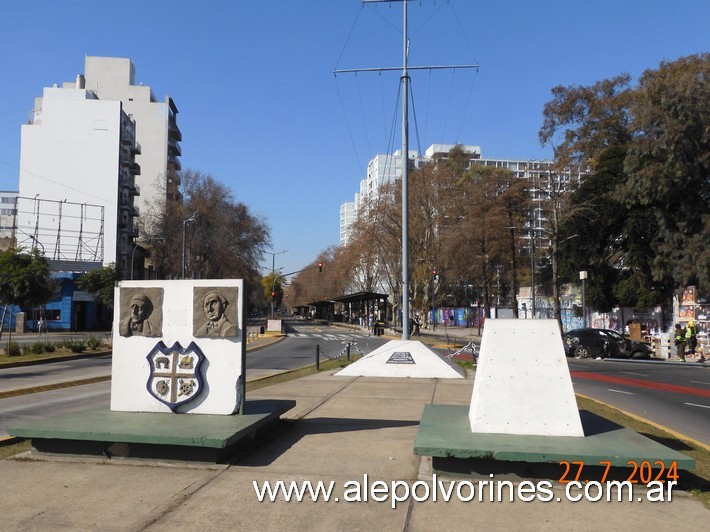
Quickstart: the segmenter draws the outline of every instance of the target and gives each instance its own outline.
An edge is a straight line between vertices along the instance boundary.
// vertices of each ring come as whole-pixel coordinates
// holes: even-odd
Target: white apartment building
[[[142,84],[135,85],[135,66],[129,58],[86,56],[85,61],[86,88],[91,91],[101,100],[121,101],[124,111],[136,122],[136,142],[141,147],[135,161],[140,167],[140,175],[136,175],[136,183],[140,189],[140,195],[136,202],[140,212],[145,214],[152,208],[169,200],[178,198],[178,178],[175,173],[181,168],[179,159],[181,148],[178,142],[182,140],[181,132],[177,125],[178,110],[172,98],[166,95],[162,101],[157,100],[150,87]]]
[[[379,185],[401,179],[401,150],[392,155],[377,155],[368,163],[368,174],[366,179],[361,180],[359,192],[355,194],[355,201],[342,204],[340,210],[340,245],[347,245],[350,237],[350,228],[357,216],[365,212],[368,201],[377,197]],[[544,198],[541,191],[550,175],[553,163],[549,161],[540,161],[505,159],[483,159],[480,146],[465,145],[460,147],[469,155],[469,164],[505,168],[515,173],[518,177],[528,179],[540,186],[531,188],[532,200],[540,203]],[[451,144],[432,144],[425,152],[423,157],[417,157],[416,152],[410,151],[410,158],[415,160],[415,168],[430,161],[435,157],[445,157],[455,145]],[[534,229],[535,245],[544,245],[547,240],[542,231],[544,219],[541,207],[533,208],[530,224]],[[564,183],[579,183],[588,172],[585,168],[570,169],[558,178]],[[531,232],[528,230],[526,235],[521,235],[526,242],[524,248],[530,249]],[[350,219],[343,214],[349,210],[353,213]]]
[[[30,123],[22,125],[19,191],[20,197],[49,205],[59,203],[51,217],[56,227],[47,227],[51,222],[46,216],[42,218],[45,229],[35,231],[31,238],[43,248],[50,259],[68,261],[79,259],[82,235],[101,233],[101,259],[104,264],[115,262],[121,278],[143,278],[143,254],[136,242],[138,235],[137,217],[154,205],[179,198],[177,172],[180,168],[179,158],[181,133],[176,124],[177,109],[170,97],[159,103],[148,86],[135,85],[135,69],[131,59],[87,56],[85,60],[85,75],[78,75],[75,82],[44,89],[42,97],[36,99]],[[86,217],[82,208],[81,215],[68,216],[61,210],[71,203],[103,208],[103,215]],[[62,247],[59,239],[70,242],[78,235],[79,242]],[[31,206],[20,210],[30,212],[40,210]]]
[[[125,274],[133,238],[137,235],[134,224],[135,211],[132,198],[138,193],[134,185],[134,175],[140,171],[135,162],[135,124],[123,110],[120,101],[102,101],[84,87],[83,76],[79,76],[74,84],[44,89],[42,97],[36,99],[31,121],[21,126],[21,144],[17,233],[18,244],[27,237],[43,248],[48,258],[58,262],[75,262],[80,244],[75,240],[85,234],[101,234],[103,247],[94,255],[105,264],[115,261],[118,270]],[[100,207],[104,215],[98,219],[94,215],[90,219],[64,212],[65,204]],[[23,207],[28,202],[38,205]],[[43,212],[43,204],[50,209]]]
[[[402,151],[398,150],[391,154],[377,154],[368,163],[366,178],[361,180],[359,184],[359,190],[355,193],[353,202],[347,202],[340,205],[340,245],[348,245],[351,233],[351,227],[357,217],[367,212],[368,204],[377,198],[381,186],[387,183],[391,183],[401,179],[402,173]],[[436,155],[447,153],[454,145],[433,144],[426,151],[423,157],[415,150],[409,150],[409,160],[413,168],[418,168]],[[472,157],[480,156],[480,146],[463,146],[464,150],[471,153]]]
[[[16,209],[17,191],[8,191],[0,190],[0,252],[8,249],[14,246],[13,235],[13,231]]]

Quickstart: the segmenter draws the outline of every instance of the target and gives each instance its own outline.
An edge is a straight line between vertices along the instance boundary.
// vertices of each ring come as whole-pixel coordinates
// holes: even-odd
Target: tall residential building
[[[541,204],[545,196],[541,193],[550,177],[553,166],[552,161],[538,161],[507,159],[483,159],[480,146],[462,145],[462,150],[468,155],[469,165],[478,165],[505,168],[515,173],[518,177],[530,180],[533,184],[530,190],[532,200],[537,206],[533,208],[531,219],[524,229],[527,233],[523,236],[525,249],[530,249],[533,243],[542,246],[548,243],[543,231],[545,221]],[[391,155],[377,155],[369,162],[367,178],[361,180],[359,190],[355,195],[354,201],[342,204],[340,208],[340,245],[348,245],[352,224],[359,215],[365,214],[368,201],[378,197],[379,185],[401,179],[401,150]],[[455,145],[449,144],[432,144],[420,158],[415,152],[410,152],[410,160],[414,160],[414,167],[419,167],[436,158],[445,157]],[[565,171],[561,176],[556,176],[564,184],[572,184],[580,182],[589,171],[585,168],[577,167]],[[352,213],[351,219],[343,215],[349,208]],[[530,239],[534,234],[534,242]]]
[[[134,198],[138,193],[133,178],[141,171],[134,161],[138,148],[135,142],[135,122],[123,111],[121,101],[100,100],[92,91],[85,89],[83,76],[79,75],[75,83],[44,89],[42,98],[36,98],[31,120],[21,127],[21,144],[17,231],[18,246],[24,240],[39,245],[53,262],[54,269],[81,269],[80,262],[116,262],[117,270],[125,277],[130,275],[129,262],[133,240],[136,236]],[[85,237],[100,240],[100,250],[92,244],[92,257],[85,257]],[[61,263],[74,265],[62,268]]]
[[[179,179],[176,173],[181,168],[180,161],[182,134],[177,124],[178,110],[172,98],[166,95],[162,101],[157,100],[150,87],[142,84],[135,85],[135,66],[129,58],[86,56],[85,61],[86,88],[91,91],[101,100],[120,101],[124,111],[136,122],[136,141],[140,148],[140,152],[135,158],[142,172],[136,178],[136,182],[140,189],[140,196],[137,201],[139,211],[145,215],[149,210],[170,200],[179,199]]]
[[[368,163],[367,176],[359,182],[359,190],[355,193],[353,202],[347,202],[340,205],[340,245],[347,245],[351,234],[351,227],[357,217],[367,213],[368,204],[377,198],[382,185],[400,180],[402,175],[402,151],[398,150],[391,154],[376,154]],[[426,150],[425,156],[420,156],[416,150],[409,150],[409,161],[412,168],[418,168],[430,160],[436,155],[447,153],[454,145],[448,145],[434,144]],[[480,146],[463,146],[464,150],[473,158],[480,157]]]
[[[340,245],[344,246],[348,245],[350,238],[351,228],[355,218],[355,202],[346,202],[341,205],[340,210]]]
[[[76,243],[76,258],[59,245],[60,238],[66,240],[100,230],[103,242],[101,256],[103,263],[115,262],[122,278],[143,278],[143,252],[137,242],[139,216],[170,201],[180,200],[178,176],[181,134],[176,122],[177,108],[170,97],[158,102],[149,86],[135,85],[135,67],[130,59],[87,56],[85,60],[85,74],[77,76],[76,82],[64,83],[62,87],[45,88],[41,98],[37,98],[30,123],[22,126],[20,174],[20,196],[34,201],[45,207],[57,201],[59,215],[54,218],[59,227],[37,230],[34,236],[50,258],[67,261],[78,258],[84,245]],[[72,204],[86,204],[80,215],[67,216],[64,212]],[[103,206],[103,214],[87,217],[84,211],[96,206]],[[39,209],[26,207],[30,211]]]
[[[0,190],[0,252],[8,249],[14,246],[14,226],[16,209],[17,191],[4,191]]]

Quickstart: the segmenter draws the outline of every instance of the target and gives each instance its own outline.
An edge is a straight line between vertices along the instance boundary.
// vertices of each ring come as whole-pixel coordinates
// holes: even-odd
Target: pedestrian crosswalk
[[[288,333],[288,338],[308,338],[313,339],[313,338],[326,340],[339,341],[347,341],[355,339],[361,339],[368,338],[368,336],[360,333],[350,334],[340,333],[342,334],[322,333]]]

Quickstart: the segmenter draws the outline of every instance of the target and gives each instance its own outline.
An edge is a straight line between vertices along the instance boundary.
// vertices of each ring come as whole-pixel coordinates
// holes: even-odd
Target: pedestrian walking
[[[38,334],[41,336],[44,332],[45,336],[47,332],[47,327],[46,322],[43,316],[39,318],[38,323]]]
[[[687,325],[685,334],[687,351],[686,352],[687,354],[694,355],[696,354],[697,340],[697,327],[694,320],[690,320]]]
[[[686,330],[678,322],[675,326],[674,341],[677,351],[677,355],[681,361],[685,361],[685,350],[687,341],[685,336]]]

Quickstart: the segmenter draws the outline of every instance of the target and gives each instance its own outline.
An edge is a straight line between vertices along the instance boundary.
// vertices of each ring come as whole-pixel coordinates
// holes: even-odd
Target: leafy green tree
[[[642,76],[632,106],[634,116],[633,129],[635,134],[626,161],[626,169],[630,177],[624,196],[625,200],[652,210],[657,217],[659,238],[656,257],[653,264],[656,279],[670,272],[678,286],[694,283],[710,288],[710,201],[710,53],[685,57],[673,62],[663,62],[657,70],[648,70]]]
[[[105,305],[112,307],[114,302],[114,289],[118,279],[114,262],[110,264],[88,272],[81,275],[77,281],[77,285],[79,289],[93,294]]]
[[[645,71],[637,87],[630,87],[630,77],[626,74],[585,87],[555,87],[552,101],[545,106],[545,119],[539,135],[541,141],[553,145],[558,164],[579,163],[589,165],[593,173],[567,208],[577,209],[577,214],[567,211],[562,240],[578,233],[580,238],[565,246],[566,274],[571,278],[574,269],[592,269],[589,298],[604,309],[616,304],[651,305],[669,297],[675,287],[693,283],[710,286],[710,179],[710,54],[706,53],[663,63],[655,70]]]
[[[620,191],[626,184],[628,177],[623,169],[627,151],[626,146],[616,146],[605,150],[599,156],[595,172],[588,176],[571,198],[570,206],[571,216],[562,226],[563,240],[569,239],[561,245],[561,276],[570,282],[576,282],[578,272],[585,269],[589,274],[587,301],[592,307],[606,312],[616,305],[649,307],[660,303],[665,292],[664,287],[668,283],[654,281],[651,270],[651,264],[655,255],[654,244],[657,227],[654,214],[641,206],[624,202]]]
[[[4,324],[7,310],[9,305],[14,304],[20,306],[37,306],[45,303],[51,298],[53,287],[51,280],[48,261],[38,250],[34,250],[30,253],[14,249],[9,249],[0,254],[0,302],[4,307],[0,324]],[[2,329],[0,325],[0,338],[2,334]]]
[[[275,308],[279,308],[283,300],[283,282],[286,280],[278,270],[263,277],[261,282],[263,289],[264,300]]]
[[[631,140],[632,134],[630,127],[631,118],[629,106],[633,93],[629,86],[631,78],[625,73],[611,79],[599,81],[590,86],[557,86],[552,89],[553,99],[544,105],[543,116],[543,125],[538,134],[541,144],[553,146],[556,160],[563,167],[573,164],[595,167],[596,159],[604,150],[613,146],[624,145]]]

